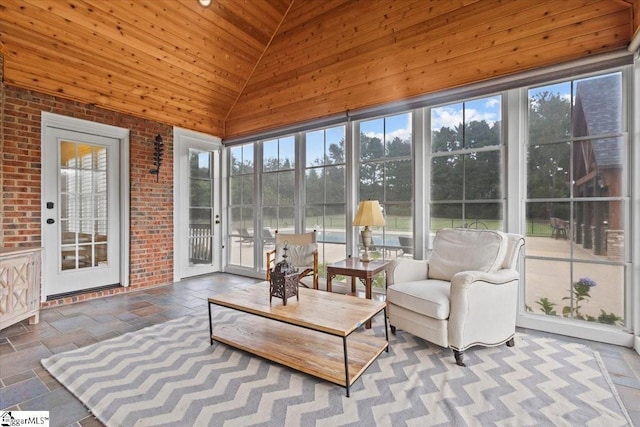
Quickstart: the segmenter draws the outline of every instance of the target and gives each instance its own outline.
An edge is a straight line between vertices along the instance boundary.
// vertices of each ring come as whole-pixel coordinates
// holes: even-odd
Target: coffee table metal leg
[[[345,376],[346,396],[350,398],[350,390],[349,377],[347,347],[347,338],[343,337],[344,360],[345,366]]]
[[[208,311],[209,323],[210,335],[209,333],[210,339],[210,345],[213,345],[212,330],[212,320],[211,307],[211,303],[208,303]]]

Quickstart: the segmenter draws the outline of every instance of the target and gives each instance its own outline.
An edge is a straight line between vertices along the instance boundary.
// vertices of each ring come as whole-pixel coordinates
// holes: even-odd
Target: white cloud
[[[493,108],[500,105],[500,100],[497,98],[489,98],[485,104],[485,108]]]
[[[452,129],[462,123],[463,117],[462,110],[444,107],[432,109],[432,119],[431,128],[434,130],[438,130],[443,127],[447,127]],[[466,118],[467,123],[474,121],[485,121],[491,124],[500,119],[496,112],[486,111],[480,111],[470,108],[466,108]],[[491,100],[486,103],[489,104]]]
[[[445,107],[440,107],[438,108],[432,109],[432,121],[431,125],[432,129],[439,129],[443,127],[448,127],[453,129],[454,127],[459,125],[462,121],[463,116],[461,110]]]
[[[403,140],[408,140],[411,136],[411,129],[397,129],[387,134],[387,140],[388,142],[392,141],[396,136]],[[370,138],[378,138],[383,141],[383,134],[374,132],[368,132],[364,134]]]

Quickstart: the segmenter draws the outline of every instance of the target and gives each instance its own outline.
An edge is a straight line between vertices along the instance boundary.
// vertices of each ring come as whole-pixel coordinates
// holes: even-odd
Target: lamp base
[[[369,250],[368,249],[371,244],[372,240],[372,233],[368,226],[365,227],[361,232],[362,243],[364,248],[364,251],[360,259],[361,262],[368,262],[373,261],[369,254]]]

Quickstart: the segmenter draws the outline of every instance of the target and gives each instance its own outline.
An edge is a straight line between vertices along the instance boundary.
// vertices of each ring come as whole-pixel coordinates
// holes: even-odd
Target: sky
[[[431,130],[438,130],[445,127],[453,128],[463,122],[463,118],[468,123],[472,121],[480,121],[484,120],[491,124],[501,120],[501,96],[492,96],[490,97],[473,100],[462,103],[450,104],[445,106],[433,108],[431,112]],[[463,104],[464,106],[464,116],[463,113]]]

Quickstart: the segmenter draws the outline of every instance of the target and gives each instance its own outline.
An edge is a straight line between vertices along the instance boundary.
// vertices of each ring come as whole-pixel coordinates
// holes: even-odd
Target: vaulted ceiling
[[[4,57],[5,84],[30,89],[226,138],[242,135],[402,99],[627,47],[639,25],[638,14],[639,0],[214,0],[206,9],[195,0],[0,0],[0,50]]]

